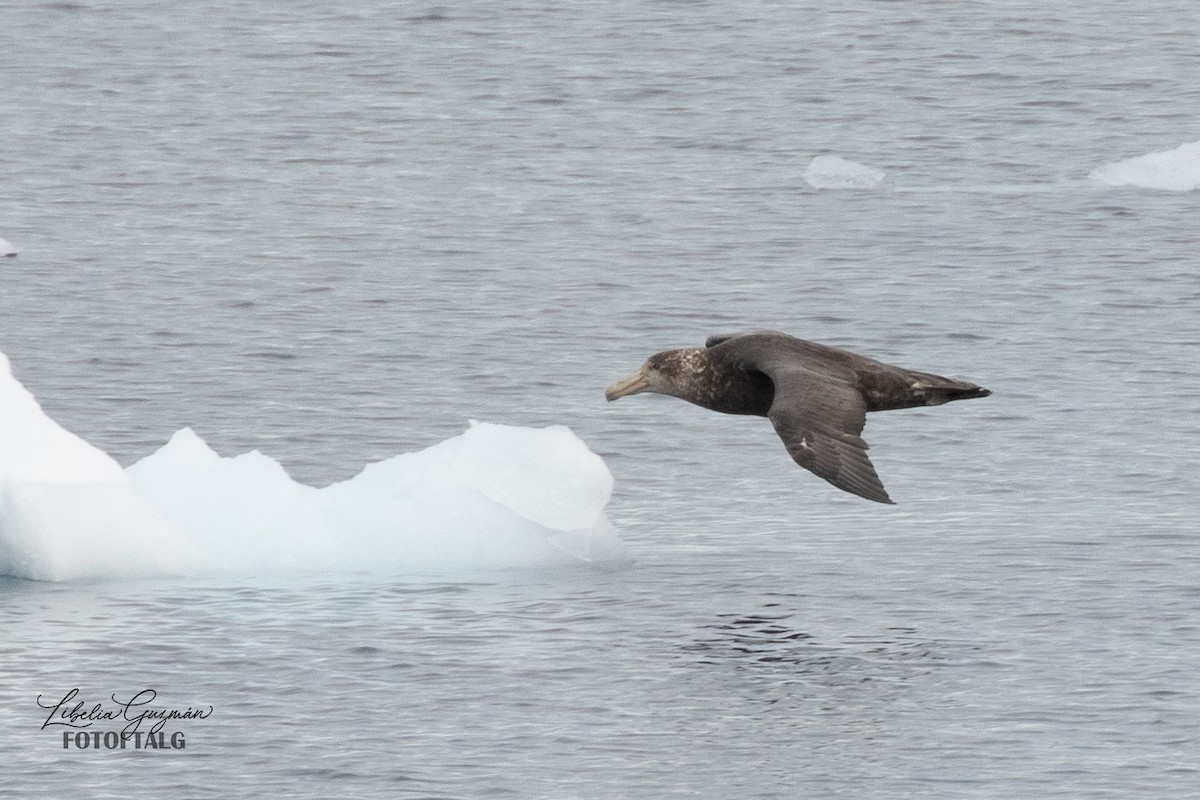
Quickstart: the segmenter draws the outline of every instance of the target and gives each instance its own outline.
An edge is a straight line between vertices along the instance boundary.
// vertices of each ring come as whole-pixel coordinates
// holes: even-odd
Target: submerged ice
[[[0,573],[45,581],[91,577],[232,571],[246,573],[339,569],[435,572],[541,566],[624,559],[625,550],[603,512],[612,491],[612,477],[602,459],[563,425],[536,429],[475,423],[463,434],[427,448],[370,465],[352,479],[319,489],[293,481],[278,462],[256,451],[233,457],[220,457],[190,428],[177,432],[162,448],[125,470],[109,456],[47,418],[34,397],[11,375],[6,358],[0,353]]]

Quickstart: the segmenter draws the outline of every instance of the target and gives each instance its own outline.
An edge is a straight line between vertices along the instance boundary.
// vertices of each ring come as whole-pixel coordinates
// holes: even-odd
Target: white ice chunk
[[[602,512],[612,489],[612,478],[602,460],[564,426],[534,429],[479,423],[461,435],[419,451],[372,464],[350,480],[319,489],[294,482],[277,462],[254,451],[231,459],[218,456],[191,430],[179,431],[163,448],[129,468],[135,484],[151,504],[188,535],[200,557],[197,568],[256,572],[337,569],[422,571],[467,570],[558,565],[625,558],[624,548]]]
[[[299,531],[275,531],[289,514],[310,508],[317,489],[294,482],[278,462],[255,451],[231,458],[221,458],[189,427],[176,432],[164,447],[128,468],[127,473],[142,496],[190,540],[193,550],[193,569],[201,571],[228,570],[254,573],[268,567],[321,566],[310,551],[314,543],[312,518],[301,519]]]
[[[12,376],[7,358],[0,352],[0,573],[40,580],[65,580],[92,575],[138,575],[177,571],[187,547],[170,528],[135,492],[129,477],[111,457],[67,431],[45,415],[35,398]]]
[[[1154,152],[1108,165],[1093,172],[1091,176],[1094,180],[1110,185],[1129,185],[1144,188],[1174,191],[1188,191],[1200,189],[1200,141],[1183,144],[1172,150]]]
[[[119,464],[109,456],[63,428],[45,415],[36,399],[12,374],[7,357],[0,352],[0,481],[17,480],[34,483],[127,483],[128,479]]]
[[[586,447],[569,428],[560,425],[533,430],[493,424],[472,422],[471,428],[461,436],[441,444],[442,454],[461,482],[525,518],[553,530],[589,529],[597,524],[611,495],[613,479],[602,459]]]
[[[14,257],[17,255],[17,251],[10,242],[0,237],[0,257]]]
[[[822,155],[814,158],[805,170],[804,179],[812,188],[823,189],[873,189],[882,184],[886,172],[834,155]]]
[[[31,394],[10,375],[6,359],[0,353],[0,574],[44,580],[170,573],[315,571],[341,569],[439,573],[547,566],[627,559],[626,551],[604,513],[614,483],[604,461],[563,425],[537,429],[475,423],[463,434],[414,453],[400,455],[369,466],[352,479],[320,489],[295,482],[278,462],[256,451],[230,458],[219,456],[191,429],[180,430],[159,450],[123,471],[112,458],[50,421]]]

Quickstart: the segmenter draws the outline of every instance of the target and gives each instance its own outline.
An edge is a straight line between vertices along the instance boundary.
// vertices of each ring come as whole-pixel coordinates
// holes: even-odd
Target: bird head
[[[645,392],[650,392],[686,398],[690,377],[703,370],[703,348],[687,348],[678,350],[665,351],[651,356],[638,371],[614,383],[606,389],[607,401],[613,401],[625,396]]]

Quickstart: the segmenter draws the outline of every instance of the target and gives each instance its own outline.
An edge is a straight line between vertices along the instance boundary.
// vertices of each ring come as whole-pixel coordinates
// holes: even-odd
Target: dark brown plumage
[[[671,395],[720,413],[768,416],[795,462],[841,489],[880,503],[892,503],[865,451],[869,448],[861,436],[867,412],[942,404],[950,401],[988,396],[992,392],[972,383],[889,365],[861,355],[771,331],[711,336],[704,347],[665,351],[650,357],[639,371],[607,388],[606,397],[611,401],[630,394],[652,392]]]

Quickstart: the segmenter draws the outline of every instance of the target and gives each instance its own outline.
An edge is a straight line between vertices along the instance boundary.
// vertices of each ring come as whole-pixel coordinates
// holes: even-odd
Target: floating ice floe
[[[17,250],[6,240],[0,237],[0,257],[15,257],[17,254]]]
[[[822,155],[814,158],[804,172],[804,179],[811,187],[819,189],[872,189],[882,185],[886,172],[834,155]]]
[[[1144,188],[1177,191],[1188,191],[1200,189],[1200,141],[1182,144],[1175,149],[1155,152],[1111,164],[1094,171],[1091,175],[1093,179],[1109,185],[1129,185]]]
[[[405,574],[457,572],[626,560],[627,552],[604,513],[614,483],[604,461],[564,426],[535,429],[476,423],[463,434],[422,450],[372,464],[348,481],[317,489],[292,480],[278,462],[255,451],[227,459],[218,455],[190,428],[177,432],[164,447],[124,470],[109,456],[47,418],[33,396],[11,374],[6,358],[0,353],[0,574],[42,580],[173,574],[363,570]]]

